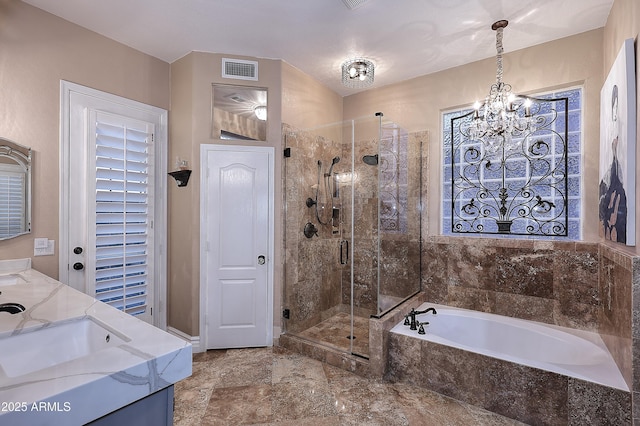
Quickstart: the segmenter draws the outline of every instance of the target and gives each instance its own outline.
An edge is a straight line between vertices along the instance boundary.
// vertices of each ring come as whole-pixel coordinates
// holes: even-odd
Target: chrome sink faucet
[[[431,312],[435,315],[437,314],[435,308],[431,307],[421,311],[416,311],[413,307],[407,315],[405,315],[404,325],[409,325],[411,330],[417,330],[416,315]],[[427,323],[421,323],[421,328],[423,324],[429,324]]]

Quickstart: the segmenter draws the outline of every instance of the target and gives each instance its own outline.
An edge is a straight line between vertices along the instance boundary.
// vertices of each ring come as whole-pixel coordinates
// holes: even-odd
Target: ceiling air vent
[[[254,61],[241,60],[237,59],[222,58],[222,77],[227,78],[247,80],[258,81],[258,62]]]
[[[343,0],[343,2],[347,8],[353,10],[361,6],[370,0]]]

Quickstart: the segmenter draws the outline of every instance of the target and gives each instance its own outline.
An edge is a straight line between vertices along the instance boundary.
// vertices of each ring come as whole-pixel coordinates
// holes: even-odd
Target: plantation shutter
[[[148,281],[152,269],[150,252],[153,246],[151,238],[153,200],[151,200],[153,167],[150,145],[153,141],[152,127],[148,124],[103,113],[97,113],[95,124],[95,298],[133,315],[145,314],[147,309]]]
[[[0,166],[0,238],[3,238],[24,232],[25,226],[25,195],[26,175],[20,166],[4,164]]]

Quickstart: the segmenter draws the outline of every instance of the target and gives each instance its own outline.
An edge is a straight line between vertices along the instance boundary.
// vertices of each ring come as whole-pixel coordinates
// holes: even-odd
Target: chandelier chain
[[[502,41],[503,37],[503,33],[504,27],[500,27],[496,29],[496,45],[497,55],[496,59],[497,63],[497,67],[496,80],[498,84],[502,83],[503,71],[503,65],[502,61],[503,47]]]

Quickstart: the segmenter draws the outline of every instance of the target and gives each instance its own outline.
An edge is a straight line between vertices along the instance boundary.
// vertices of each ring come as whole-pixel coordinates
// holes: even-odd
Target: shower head
[[[370,165],[378,165],[378,154],[374,154],[376,155],[364,155],[362,159],[365,164]]]
[[[330,167],[328,173],[325,174],[325,176],[331,176],[332,172],[332,170],[335,164],[339,163],[340,159],[341,158],[337,156],[332,159],[332,162]]]

